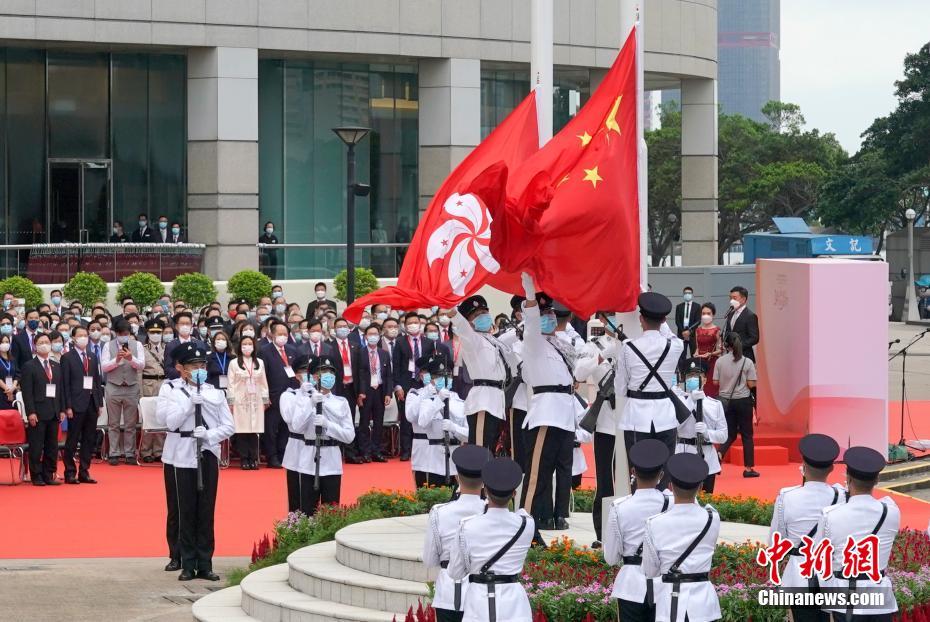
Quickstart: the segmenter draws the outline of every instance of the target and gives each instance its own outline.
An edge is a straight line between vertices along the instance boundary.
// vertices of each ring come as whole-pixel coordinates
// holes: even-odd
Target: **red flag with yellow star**
[[[640,217],[638,192],[637,71],[635,32],[631,32],[615,63],[584,107],[554,138],[509,175],[506,203],[487,201],[493,215],[490,249],[506,274],[524,271],[532,273],[538,286],[580,316],[588,317],[597,310],[626,311],[634,309],[641,285]],[[547,205],[515,197],[539,196],[540,177],[547,177],[552,196]]]

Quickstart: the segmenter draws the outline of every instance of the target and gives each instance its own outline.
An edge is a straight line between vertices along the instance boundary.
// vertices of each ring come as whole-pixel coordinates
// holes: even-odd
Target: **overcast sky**
[[[841,143],[851,154],[858,150],[861,140],[860,135],[876,117],[887,115],[895,107],[894,82],[902,76],[903,60],[906,53],[915,52],[930,39],[930,0],[781,0],[781,100],[799,104],[809,127],[834,132]]]

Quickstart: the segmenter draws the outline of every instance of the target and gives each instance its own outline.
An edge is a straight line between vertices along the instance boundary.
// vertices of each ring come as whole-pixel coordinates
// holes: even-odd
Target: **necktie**
[[[342,340],[340,343],[340,347],[344,368],[344,370],[348,369],[350,364],[349,359],[348,349],[346,340]],[[349,382],[351,379],[351,375],[344,374],[344,382]]]
[[[421,355],[420,350],[420,344],[419,339],[418,337],[414,337],[414,350],[415,360],[419,359]]]
[[[50,383],[52,380],[52,374],[48,359],[47,358],[44,362],[45,372],[47,377]]]
[[[373,380],[378,378],[378,360],[377,353],[376,349],[369,348],[370,372]]]

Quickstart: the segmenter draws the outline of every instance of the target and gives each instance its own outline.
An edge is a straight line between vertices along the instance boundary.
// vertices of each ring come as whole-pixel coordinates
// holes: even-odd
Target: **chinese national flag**
[[[640,232],[637,164],[637,99],[636,32],[630,34],[615,63],[586,105],[553,139],[509,175],[506,203],[488,200],[494,219],[491,227],[490,250],[506,273],[530,272],[535,278],[537,286],[580,316],[588,317],[597,310],[626,311],[634,309],[640,289]],[[540,182],[547,177],[553,195],[547,206],[532,200],[513,200],[517,196],[537,193]]]
[[[446,308],[454,306],[489,282],[500,288],[503,283],[510,290],[519,282],[518,275],[501,273],[500,265],[490,251],[491,215],[486,201],[502,202],[508,171],[516,167],[538,150],[537,112],[535,94],[531,93],[487,138],[478,145],[447,178],[436,192],[418,226],[403,262],[397,285],[385,287],[360,298],[346,309],[344,316],[352,322],[357,322],[366,306],[377,303],[386,304],[399,309],[418,309],[435,305]]]

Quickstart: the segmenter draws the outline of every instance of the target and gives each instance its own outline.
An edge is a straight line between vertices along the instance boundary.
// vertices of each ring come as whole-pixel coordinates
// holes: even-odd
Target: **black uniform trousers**
[[[468,435],[468,444],[479,444],[485,447],[495,455],[496,447],[500,432],[501,420],[485,411],[480,411],[466,416],[469,428]]]
[[[89,470],[96,440],[97,413],[92,405],[89,411],[79,412],[75,411],[68,423],[68,431],[64,449],[64,464],[66,477],[74,477],[77,472],[81,478],[89,477]],[[79,469],[75,468],[74,456],[78,443],[80,443],[79,460]]]
[[[26,429],[29,448],[29,467],[32,481],[52,481],[55,477],[57,469],[58,439],[59,421],[57,416],[51,419],[45,420],[40,419],[35,426],[27,425]]]
[[[888,614],[866,615],[853,615],[852,620],[856,622],[892,622],[893,618],[893,614],[887,613]],[[832,619],[833,622],[845,622],[846,619],[845,614],[832,612],[832,618],[825,618],[828,619]]]
[[[166,538],[168,546],[170,559],[180,562],[179,539],[180,539],[179,504],[177,482],[174,465],[164,464],[163,469],[164,479],[166,494],[167,516],[166,521]]]
[[[624,430],[624,441],[626,450],[628,466],[628,470],[632,472],[632,465],[629,459],[630,448],[638,441],[646,439],[655,439],[664,443],[669,451],[669,455],[674,455],[677,442],[677,427],[657,432],[652,425],[650,432],[640,432],[629,430]],[[668,486],[669,478],[668,474],[665,473],[657,486],[659,490],[663,490]]]
[[[379,456],[383,454],[383,440],[384,400],[384,387],[376,389],[368,387],[365,392],[366,398],[359,410],[359,423],[356,436],[360,456],[365,457]]]
[[[357,397],[354,386],[351,382],[348,384],[337,384],[335,392],[337,396],[346,398],[349,404],[353,424],[355,431],[355,437],[351,443],[339,443],[343,450],[343,454],[346,459],[354,459],[358,457],[358,428],[355,422],[357,403]]]
[[[462,622],[464,615],[464,611],[458,612],[460,611],[449,610],[436,608],[435,610],[437,622]]]
[[[592,510],[592,518],[597,540],[600,541],[602,537],[602,512],[603,498],[614,496],[614,475],[615,467],[614,452],[616,439],[614,435],[595,431],[593,442],[596,484],[595,495]]]
[[[524,477],[522,491],[523,507],[537,521],[548,521],[557,516],[568,517],[569,490],[556,491],[555,497],[558,505],[553,506],[552,476],[556,473],[559,487],[570,486],[574,432],[551,426],[539,426],[525,431],[527,446],[529,469]]]
[[[728,439],[720,449],[721,454],[725,456],[738,434],[741,436],[744,454],[744,464],[747,469],[754,467],[754,440],[753,417],[753,407],[752,398],[729,399],[725,404],[724,410],[728,429]]]
[[[286,475],[287,496],[288,508],[289,513],[300,510],[300,473],[290,469],[285,469]]]
[[[414,471],[415,486],[418,488],[426,486],[429,487],[437,487],[447,485],[445,475],[424,471]],[[456,481],[455,475],[450,475],[448,485],[453,485]]]
[[[412,425],[407,419],[405,415],[405,401],[395,399],[398,411],[399,429],[399,453],[401,457],[410,458],[412,449],[413,433]]]
[[[523,428],[523,423],[526,415],[526,411],[520,409],[512,408],[510,412],[509,422],[510,428],[511,458],[523,469],[524,473],[527,472],[526,444],[525,437],[525,432]]]
[[[215,547],[214,532],[214,519],[218,480],[218,460],[212,452],[202,451],[202,475],[204,488],[201,492],[197,490],[197,468],[174,468],[177,485],[178,507],[180,530],[178,546],[183,570],[206,572],[212,571],[212,559]]]
[[[258,434],[252,433],[237,433],[234,437],[234,441],[236,449],[240,457],[240,461],[244,463],[251,462],[258,462],[258,448],[259,443]]]
[[[814,607],[792,607],[791,610],[794,622],[830,622],[831,618],[830,614]],[[839,618],[845,622],[845,616]]]
[[[264,412],[264,431],[262,435],[262,446],[269,464],[279,464],[283,458],[289,436],[289,431],[281,416],[280,409],[280,396],[272,401],[270,406]]]
[[[618,599],[617,603],[618,607],[618,618],[620,622],[653,622],[655,619],[655,605],[650,605],[644,602],[635,602],[622,599]]]
[[[320,476],[320,490],[314,490],[314,475],[299,473],[299,487],[300,511],[309,516],[313,516],[321,504],[332,505],[338,505],[340,500],[341,482],[341,475]]]

